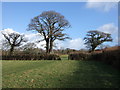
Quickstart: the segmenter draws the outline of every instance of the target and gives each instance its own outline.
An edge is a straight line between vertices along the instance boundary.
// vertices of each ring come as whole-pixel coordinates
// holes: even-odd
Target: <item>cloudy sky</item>
[[[42,38],[38,33],[30,31],[27,31],[27,26],[30,22],[30,20],[36,16],[41,14],[44,10],[45,11],[53,10],[60,13],[65,16],[66,19],[70,22],[71,26],[71,28],[65,30],[66,33],[72,38],[71,40],[61,41],[55,41],[56,46],[57,49],[62,48],[68,48],[80,50],[79,49],[85,48],[84,42],[83,39],[88,31],[91,30],[97,30],[111,34],[113,39],[113,42],[103,43],[112,46],[117,45],[118,43],[118,3],[114,2],[91,2],[91,0],[86,1],[88,2],[3,2],[2,5],[2,28],[1,26],[2,30],[0,32],[3,31],[11,33],[12,32],[17,32],[21,34],[25,34],[25,35],[29,40],[30,42],[34,42],[41,39]],[[43,44],[46,42],[42,42],[37,45],[42,48],[43,48]],[[3,38],[1,34],[0,36]]]

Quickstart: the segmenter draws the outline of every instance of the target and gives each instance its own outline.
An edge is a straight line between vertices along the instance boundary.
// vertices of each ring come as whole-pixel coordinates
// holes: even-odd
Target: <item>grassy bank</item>
[[[119,85],[120,77],[120,73],[115,69],[105,64],[100,62],[90,61],[74,61],[70,60],[54,61],[55,60],[47,61],[49,60],[43,61],[4,61],[3,59],[3,64],[2,83],[3,88],[99,88],[120,87]]]

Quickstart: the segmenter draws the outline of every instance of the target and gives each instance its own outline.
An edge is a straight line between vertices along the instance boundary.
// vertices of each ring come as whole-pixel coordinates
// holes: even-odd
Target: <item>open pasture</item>
[[[91,61],[78,61],[66,60],[56,61],[52,60],[30,61],[7,61],[3,60],[2,63],[2,85],[3,88],[116,88],[120,87],[119,84],[120,78],[120,74],[117,70],[112,67],[101,62]]]

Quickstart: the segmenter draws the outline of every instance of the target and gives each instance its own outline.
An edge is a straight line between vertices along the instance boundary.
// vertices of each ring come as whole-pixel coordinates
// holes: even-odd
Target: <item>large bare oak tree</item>
[[[85,43],[89,49],[90,51],[94,51],[97,46],[103,43],[108,41],[112,41],[112,39],[111,34],[106,33],[95,30],[90,30],[92,31],[88,31],[86,36],[88,36],[84,38],[85,42]]]
[[[51,52],[53,47],[53,43],[56,39],[60,40],[64,40],[69,38],[66,33],[63,33],[63,32],[66,28],[70,27],[70,25],[68,21],[66,20],[64,16],[59,13],[58,13],[54,11],[44,11],[43,13],[33,18],[28,26],[28,29],[27,30],[37,31],[39,33],[44,37],[43,40],[45,40],[46,44],[46,53],[50,53]]]

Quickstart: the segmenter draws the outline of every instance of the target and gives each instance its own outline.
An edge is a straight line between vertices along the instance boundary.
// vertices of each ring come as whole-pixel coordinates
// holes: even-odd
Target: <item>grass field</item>
[[[78,61],[66,60],[56,61],[52,60],[50,61],[46,60],[36,61],[4,61],[3,59],[2,63],[3,62],[2,84],[3,88],[108,88],[112,87],[115,88],[120,87],[119,85],[120,77],[120,73],[115,69],[107,65],[100,62],[90,61]]]
[[[68,55],[60,55],[61,60],[68,60]]]

